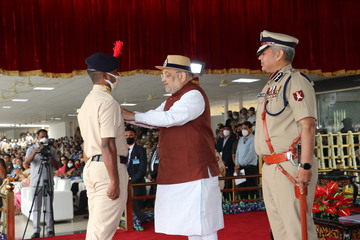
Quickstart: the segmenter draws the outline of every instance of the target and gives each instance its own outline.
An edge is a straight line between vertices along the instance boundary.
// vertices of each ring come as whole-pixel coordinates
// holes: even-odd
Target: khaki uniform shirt
[[[255,147],[256,153],[259,155],[269,155],[270,152],[265,141],[263,123],[261,116],[264,109],[264,98],[269,101],[267,105],[267,111],[272,114],[276,114],[284,108],[284,100],[283,95],[285,82],[291,74],[291,78],[286,88],[286,98],[289,103],[282,113],[276,116],[271,116],[266,113],[266,121],[270,139],[276,154],[289,151],[289,148],[295,138],[300,135],[301,129],[300,125],[297,122],[302,119],[308,117],[312,117],[316,119],[316,103],[315,94],[312,81],[311,83],[289,64],[280,70],[265,86],[259,95],[256,122]]]
[[[84,140],[84,151],[87,157],[91,157],[95,155],[101,155],[101,138],[115,138],[117,151],[117,155],[127,156],[128,152],[124,129],[124,122],[121,113],[120,107],[118,103],[105,88],[99,85],[94,85],[92,91],[89,93],[79,111],[78,116],[78,120],[82,136]]]

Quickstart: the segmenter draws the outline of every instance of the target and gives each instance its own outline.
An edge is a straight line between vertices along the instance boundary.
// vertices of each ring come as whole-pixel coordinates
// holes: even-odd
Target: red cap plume
[[[122,41],[119,40],[115,42],[114,45],[113,52],[114,50],[113,55],[115,57],[119,57],[122,53],[122,48],[124,44]]]

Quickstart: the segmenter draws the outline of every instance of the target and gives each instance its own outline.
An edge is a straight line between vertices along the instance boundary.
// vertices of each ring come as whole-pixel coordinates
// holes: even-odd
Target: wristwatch
[[[310,170],[312,166],[311,165],[310,163],[303,163],[305,164],[299,163],[299,167],[300,167],[306,170]]]

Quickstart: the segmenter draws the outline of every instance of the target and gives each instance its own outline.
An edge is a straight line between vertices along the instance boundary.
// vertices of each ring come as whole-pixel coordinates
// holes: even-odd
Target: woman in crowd
[[[58,170],[56,175],[62,177],[67,177],[71,176],[72,172],[76,169],[74,165],[74,160],[70,159],[68,160],[66,160],[66,164],[62,167],[61,167],[62,169],[60,173],[59,174],[60,167],[59,169],[59,170]]]
[[[61,159],[61,164],[60,168],[56,171],[55,170],[55,175],[58,176],[60,176],[66,173],[67,169],[68,158],[66,156],[62,156]]]

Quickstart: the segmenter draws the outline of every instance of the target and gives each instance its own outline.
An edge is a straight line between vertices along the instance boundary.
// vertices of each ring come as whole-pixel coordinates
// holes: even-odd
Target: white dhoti
[[[213,233],[224,227],[222,207],[222,196],[218,184],[218,176],[214,177],[183,183],[175,184],[157,185],[157,190],[155,204],[155,232],[173,235],[183,235],[187,236],[196,235],[205,235]]]

